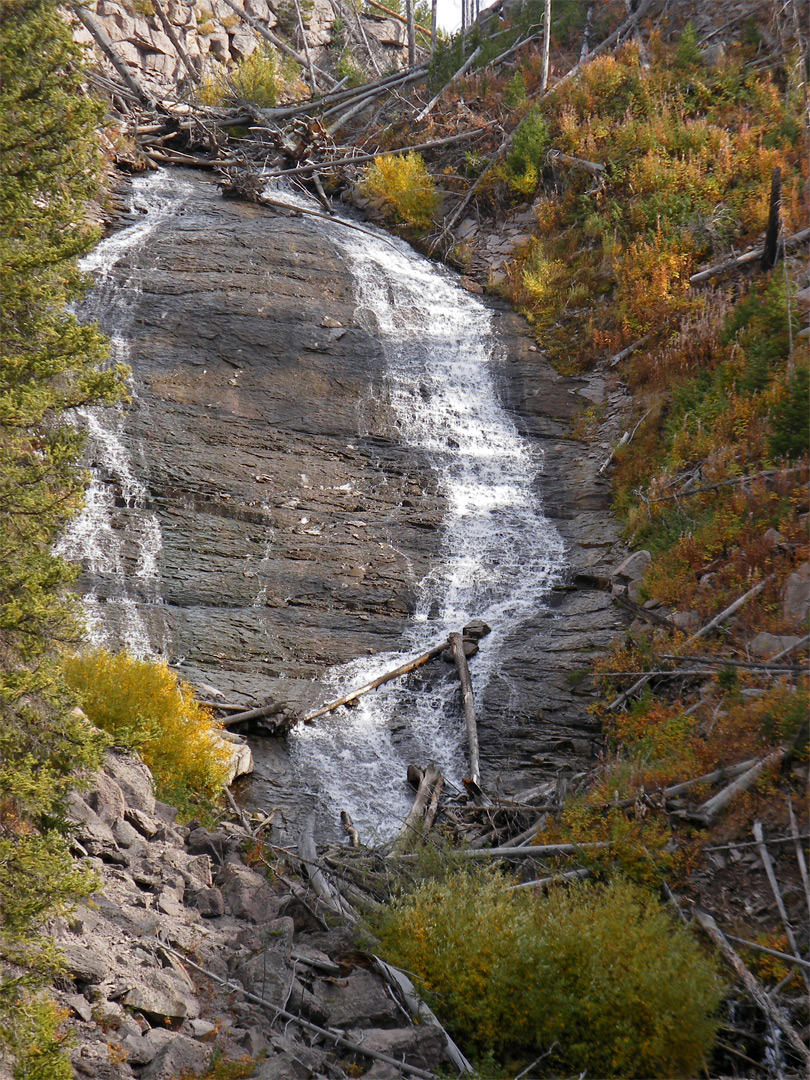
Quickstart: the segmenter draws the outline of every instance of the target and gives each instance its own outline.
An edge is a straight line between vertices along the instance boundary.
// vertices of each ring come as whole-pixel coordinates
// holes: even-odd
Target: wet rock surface
[[[166,657],[193,683],[219,689],[229,700],[254,706],[270,695],[305,709],[325,700],[317,677],[336,662],[401,647],[419,583],[438,557],[444,509],[438,478],[422,455],[401,443],[391,414],[378,390],[383,374],[380,346],[358,322],[351,274],[339,250],[310,219],[278,216],[262,208],[220,199],[212,185],[186,179],[186,210],[168,217],[112,271],[115,279],[129,293],[126,334],[136,393],[125,419],[125,440],[147,494],[142,508],[119,504],[114,525],[123,531],[144,511],[157,515],[163,539],[157,582],[144,582],[137,610]],[[598,733],[586,710],[592,694],[589,681],[574,679],[626,621],[603,591],[574,589],[563,581],[507,647],[508,661],[480,695],[479,716],[483,784],[506,794],[588,767]],[[496,382],[522,433],[542,455],[541,502],[567,544],[568,580],[578,572],[605,580],[624,554],[608,512],[608,480],[597,475],[603,456],[570,436],[570,419],[588,398],[587,381],[562,378],[541,358],[521,319],[496,302],[494,324],[504,347]],[[263,808],[281,804],[292,818],[309,795],[292,788],[284,741],[253,739],[256,775],[239,783],[240,798]],[[87,573],[83,585],[100,599],[115,599],[115,582]],[[139,551],[131,544],[124,555],[131,581],[138,587]],[[200,911],[217,910],[217,896],[199,894]],[[443,666],[428,678],[449,678]]]

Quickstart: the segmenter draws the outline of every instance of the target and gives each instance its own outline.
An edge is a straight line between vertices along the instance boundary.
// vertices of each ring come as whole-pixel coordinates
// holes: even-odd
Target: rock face
[[[159,98],[177,99],[178,95],[197,85],[202,78],[216,83],[266,44],[256,23],[300,51],[301,47],[293,0],[243,0],[237,6],[255,22],[253,26],[223,0],[97,0],[93,17],[120,60],[127,64],[143,88]],[[306,40],[314,64],[326,70],[341,56],[347,38],[354,38],[356,26],[351,23],[335,34],[335,12],[329,0],[317,0],[302,7]],[[404,65],[408,56],[403,24],[395,20],[359,11],[353,23],[362,22],[365,38],[356,33],[361,50],[368,41],[381,71]],[[120,76],[101,52],[97,60],[114,84],[120,84]],[[75,31],[77,39],[93,45],[92,35],[81,25]],[[368,50],[359,57],[365,63]]]
[[[263,208],[222,200],[202,181],[176,178],[157,226],[123,251],[95,299],[102,326],[126,335],[136,391],[121,434],[144,492],[135,498],[107,459],[103,440],[90,440],[98,477],[112,504],[111,523],[121,542],[131,600],[122,605],[117,573],[89,568],[82,581],[121,642],[136,632],[122,624],[134,615],[186,678],[249,706],[270,695],[305,709],[325,700],[317,679],[330,665],[402,647],[415,600],[415,586],[434,566],[442,544],[440,480],[421,453],[403,445],[384,396],[373,392],[382,379],[381,347],[357,319],[353,281],[332,240],[311,220],[276,216]],[[508,646],[508,658],[480,696],[479,719],[483,783],[509,793],[586,767],[598,732],[586,710],[592,691],[587,678],[571,682],[623,623],[604,592],[560,585]],[[567,426],[589,384],[559,377],[542,359],[519,318],[497,304],[494,312],[504,355],[497,372],[500,392],[544,466],[540,486],[545,510],[566,541],[570,571],[605,579],[623,554],[607,512],[608,482],[597,475],[602,455],[571,439]],[[281,804],[293,818],[311,795],[292,778],[282,740],[253,740],[257,769],[241,796],[266,809]],[[220,902],[215,893],[199,892],[200,912],[215,912]],[[144,536],[162,535],[161,549],[145,551]],[[155,569],[152,578],[138,571],[147,563]]]
[[[273,1012],[249,1002],[184,964],[178,953],[270,1002],[346,1033],[347,1037],[432,1070],[446,1059],[446,1041],[439,1030],[414,1026],[391,997],[381,977],[365,967],[344,930],[311,933],[309,926],[318,898],[308,897],[302,920],[277,915],[292,898],[288,886],[248,867],[243,860],[248,834],[227,822],[214,834],[202,828],[173,827],[160,819],[170,815],[151,797],[151,777],[139,759],[109,751],[105,771],[95,777],[90,790],[75,796],[71,813],[82,863],[98,875],[99,889],[85,904],[53,926],[54,941],[64,953],[68,968],[56,996],[70,1013],[76,1044],[71,1054],[76,1078],[168,1080],[205,1073],[215,1050],[230,1058],[263,1057],[257,1077],[334,1076],[333,1057],[325,1046],[311,1047],[304,1031],[295,1025],[273,1025]],[[137,815],[151,835],[123,847],[111,834],[130,815]],[[201,910],[196,901],[201,891],[218,893],[218,910]],[[100,840],[96,821],[112,830]]]

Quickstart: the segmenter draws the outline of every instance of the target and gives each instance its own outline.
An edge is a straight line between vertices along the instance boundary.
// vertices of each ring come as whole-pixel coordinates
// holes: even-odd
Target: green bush
[[[77,696],[88,718],[118,743],[138,751],[154,775],[157,797],[177,807],[186,819],[211,808],[221,795],[228,781],[231,751],[220,735],[221,728],[209,712],[196,701],[193,689],[163,663],[135,659],[122,652],[114,655],[102,649],[95,649],[65,659],[65,679]]]
[[[523,195],[531,195],[536,189],[543,163],[544,157],[549,145],[549,130],[538,106],[534,106],[524,119],[517,131],[510,151],[506,158],[504,170],[505,177],[513,189]]]
[[[401,156],[387,155],[378,156],[367,171],[362,186],[365,193],[382,200],[385,215],[396,224],[420,230],[428,229],[432,225],[438,206],[438,196],[433,179],[421,155],[413,152]]]
[[[769,440],[769,450],[774,459],[784,458],[797,459],[807,454],[810,449],[810,373],[806,367],[799,367],[786,387],[785,392],[772,407],[769,414],[771,433]]]
[[[585,885],[539,897],[523,890],[506,892],[507,882],[497,873],[461,872],[441,882],[431,881],[390,905],[377,928],[384,957],[416,974],[433,1009],[466,1051],[483,1057],[492,1053],[504,1066],[543,1055],[532,1075],[566,1075],[583,1072],[595,1077],[676,1077],[696,1075],[709,1054],[716,1026],[713,1016],[723,993],[717,974],[688,931],[673,921],[647,893],[622,880],[606,887]]]

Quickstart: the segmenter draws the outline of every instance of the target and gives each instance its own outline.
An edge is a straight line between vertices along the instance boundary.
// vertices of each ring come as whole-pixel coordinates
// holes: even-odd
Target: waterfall
[[[165,650],[166,640],[157,642],[154,628],[148,628],[138,605],[160,605],[160,562],[162,539],[159,518],[145,507],[147,491],[135,474],[125,432],[125,415],[122,409],[98,407],[79,409],[70,420],[86,430],[85,457],[91,476],[83,510],[68,526],[56,545],[57,554],[81,565],[88,587],[82,598],[89,641],[96,645],[125,646],[131,654],[141,658]],[[81,269],[95,278],[94,287],[78,313],[85,320],[95,319],[110,339],[111,361],[126,362],[129,358],[129,338],[134,308],[141,289],[140,274],[127,263],[152,232],[169,217],[183,213],[184,200],[195,190],[192,185],[157,172],[132,180],[129,214],[138,215],[133,223],[106,238],[80,262]],[[135,396],[135,385],[130,383],[130,393]]]
[[[543,457],[518,435],[514,422],[499,401],[495,373],[500,352],[488,307],[462,289],[450,274],[384,234],[360,234],[337,226],[325,227],[343,252],[356,285],[357,318],[383,346],[386,368],[379,404],[393,410],[401,442],[427,455],[449,508],[442,529],[440,561],[418,585],[418,599],[405,653],[418,653],[439,642],[473,618],[482,618],[493,628],[470,667],[477,698],[499,668],[508,638],[543,605],[545,594],[560,574],[564,555],[563,542],[543,513],[536,487]],[[419,689],[392,683],[361,699],[351,710],[342,709],[292,734],[291,754],[301,782],[335,819],[342,808],[348,811],[367,842],[396,832],[411,803],[404,780],[407,764],[435,761],[456,786],[466,773],[465,729],[460,714],[458,683],[452,671],[441,676],[419,676]],[[323,680],[327,695],[337,697],[404,662],[403,653],[390,653],[351,662],[330,671]]]

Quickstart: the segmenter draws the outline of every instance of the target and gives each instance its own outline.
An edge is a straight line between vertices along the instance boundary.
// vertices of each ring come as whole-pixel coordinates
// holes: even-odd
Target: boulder
[[[263,877],[244,866],[236,863],[227,863],[221,869],[217,883],[223,894],[227,907],[234,916],[258,923],[266,923],[278,915],[279,903],[278,899]]]
[[[199,1014],[199,1004],[180,975],[171,968],[144,973],[144,981],[129,990],[122,1000],[130,1008],[139,1010],[148,1016],[163,1020],[167,1018],[174,1019],[196,1018]]]
[[[799,566],[795,572],[788,577],[783,590],[783,617],[788,624],[797,628],[806,622],[810,613],[810,562],[805,562]]]
[[[679,629],[688,634],[694,633],[701,627],[701,620],[698,612],[691,610],[674,613],[671,617],[672,623]]]
[[[76,824],[76,835],[91,855],[101,855],[105,850],[117,848],[117,843],[111,828],[96,813],[77,792],[69,792],[67,800],[67,817]]]
[[[123,1041],[122,1046],[127,1053],[128,1061],[135,1066],[141,1066],[149,1064],[175,1037],[175,1033],[160,1027],[147,1030],[143,1035],[129,1035]]]
[[[224,898],[221,891],[217,887],[199,889],[195,892],[186,893],[186,905],[198,911],[203,918],[218,918],[225,914],[226,907]]]
[[[157,1054],[140,1075],[143,1080],[177,1080],[179,1076],[198,1075],[207,1070],[211,1054],[210,1049],[192,1038],[179,1033],[172,1033],[172,1037]]]
[[[155,817],[156,803],[153,787],[153,778],[147,766],[137,757],[110,751],[106,755],[105,772],[114,779],[124,796],[127,805],[130,809],[141,811],[149,817]]]
[[[339,983],[318,983],[315,993],[328,1014],[330,1027],[351,1028],[383,1028],[394,1027],[402,1023],[402,1014],[387,992],[381,980],[366,970],[355,970],[346,980]]]
[[[236,967],[235,975],[246,990],[270,1001],[281,1003],[287,1000],[294,977],[287,965],[283,954],[269,947]]]
[[[123,818],[126,808],[126,804],[122,790],[116,782],[103,771],[95,776],[93,786],[84,796],[85,801],[103,822],[111,826]]]
[[[610,582],[623,582],[627,583],[641,579],[653,560],[649,551],[642,549],[631,554],[625,559],[610,573]]]
[[[769,660],[791,646],[798,645],[802,639],[795,636],[770,634],[772,633],[761,632],[750,641],[748,647],[751,654],[758,659]]]

